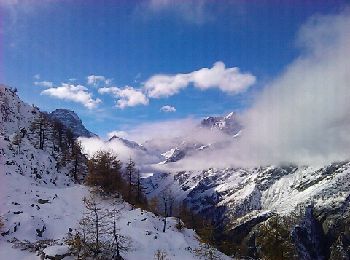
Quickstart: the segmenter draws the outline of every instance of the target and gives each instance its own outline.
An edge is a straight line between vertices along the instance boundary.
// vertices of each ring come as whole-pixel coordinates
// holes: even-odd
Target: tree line
[[[82,182],[85,178],[87,171],[87,158],[84,154],[81,144],[71,130],[63,125],[60,121],[50,118],[48,114],[40,111],[39,114],[28,129],[22,128],[16,134],[12,142],[16,146],[19,152],[22,140],[25,137],[30,140],[37,149],[44,150],[50,153],[56,160],[56,168],[58,171],[63,167],[68,165],[72,179],[76,182]]]

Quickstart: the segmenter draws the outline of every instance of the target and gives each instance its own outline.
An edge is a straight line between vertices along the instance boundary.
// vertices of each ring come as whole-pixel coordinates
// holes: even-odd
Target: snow
[[[330,208],[341,207],[350,195],[350,163],[335,164],[321,168],[307,167],[282,168],[273,166],[247,169],[236,168],[222,169],[211,169],[200,171],[187,171],[174,174],[155,173],[149,178],[144,180],[149,198],[156,197],[165,190],[172,192],[178,201],[184,200],[195,210],[204,214],[209,214],[211,208],[215,213],[216,207],[222,206],[225,210],[220,217],[230,219],[234,224],[240,217],[263,214],[267,212],[273,212],[282,215],[287,215],[296,210],[301,206],[313,205],[318,208]]]
[[[10,243],[6,243],[0,240],[0,259],[11,259],[15,260],[19,259],[24,260],[36,260],[40,259],[39,257],[34,254],[27,251],[23,251],[16,249],[12,248],[12,246]]]
[[[64,253],[68,250],[63,241],[70,229],[76,229],[85,209],[82,199],[90,194],[89,188],[83,185],[75,184],[69,174],[69,165],[56,167],[60,154],[52,152],[53,148],[49,146],[41,150],[34,147],[34,140],[26,136],[22,138],[20,150],[16,148],[11,141],[20,128],[29,129],[31,123],[39,114],[39,110],[22,102],[17,95],[4,87],[0,86],[0,105],[9,112],[7,119],[2,113],[0,128],[0,186],[1,190],[0,197],[0,211],[5,223],[2,232],[7,233],[0,237],[0,259],[41,259],[34,253],[13,248],[13,244],[9,242],[15,238],[21,241],[27,240],[32,243],[43,239],[51,239],[55,242],[43,251],[47,254],[59,254]],[[120,234],[130,237],[132,242],[132,250],[122,254],[125,259],[135,260],[142,259],[153,259],[155,253],[158,249],[165,251],[170,259],[195,259],[192,250],[201,246],[194,231],[189,229],[177,230],[175,226],[177,221],[173,218],[168,218],[166,232],[162,233],[163,223],[163,218],[146,211],[135,209],[125,202],[121,202],[117,205],[120,210],[120,217],[117,222],[117,226],[120,230]],[[110,201],[99,199],[99,205],[104,208],[110,208]],[[222,254],[222,259],[230,259],[230,258]]]
[[[46,255],[52,256],[59,255],[63,255],[68,253],[69,251],[69,247],[65,245],[53,245],[55,246],[50,246],[44,249],[43,251],[45,254]]]

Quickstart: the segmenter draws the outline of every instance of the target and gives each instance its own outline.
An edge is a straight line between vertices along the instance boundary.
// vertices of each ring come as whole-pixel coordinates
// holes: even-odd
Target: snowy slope
[[[75,229],[85,210],[82,199],[90,194],[88,187],[76,183],[71,173],[72,165],[61,149],[57,149],[54,143],[48,137],[43,148],[39,149],[37,145],[38,138],[36,134],[32,133],[31,123],[41,115],[39,110],[22,102],[14,92],[5,87],[0,87],[1,118],[0,149],[0,212],[5,224],[0,237],[0,259],[41,259],[35,252],[21,251],[12,247],[19,241],[27,241],[31,243],[43,240],[51,240],[50,245],[44,252],[53,254],[68,249],[62,243],[70,228]],[[123,254],[124,259],[153,259],[157,250],[165,251],[170,259],[196,259],[193,250],[201,246],[194,231],[186,229],[179,231],[175,228],[176,220],[168,217],[166,232],[162,233],[163,219],[151,213],[133,208],[125,202],[120,202],[117,206],[121,211],[117,225],[121,234],[130,237],[132,250]],[[110,201],[100,199],[99,205],[104,208],[110,207]],[[48,125],[47,133],[52,133],[51,125]],[[221,259],[229,259],[229,258],[221,254]],[[63,259],[73,259],[67,257]]]
[[[247,169],[234,168],[226,169],[211,169],[200,171],[184,171],[176,174],[166,173],[155,173],[144,180],[147,191],[148,197],[157,197],[165,190],[172,192],[179,202],[183,201],[194,210],[209,218],[214,218],[217,222],[229,225],[233,228],[243,222],[263,214],[267,216],[273,214],[288,215],[292,212],[298,212],[300,207],[304,208],[312,204],[318,212],[330,216],[336,212],[343,212],[349,208],[350,188],[350,162],[336,163],[322,168],[302,167],[266,167]]]
[[[56,239],[60,244],[63,237],[67,235],[69,228],[76,229],[78,221],[82,216],[84,209],[82,201],[83,197],[88,195],[89,191],[85,186],[79,185],[73,185],[69,187],[46,187],[46,185],[38,185],[33,179],[17,174],[5,175],[1,182],[8,184],[6,191],[1,193],[1,208],[6,220],[6,225],[5,230],[10,230],[10,234],[1,239],[2,246],[0,246],[0,260],[9,253],[22,259],[40,259],[31,253],[25,254],[18,250],[14,251],[9,245],[4,245],[5,239],[10,240],[15,237],[21,240],[25,240],[34,241],[40,239]],[[117,206],[123,209],[117,224],[121,234],[130,237],[132,242],[132,250],[124,255],[125,259],[153,259],[155,252],[159,249],[167,252],[168,256],[172,259],[196,259],[191,250],[200,247],[194,231],[186,229],[180,232],[175,228],[176,220],[172,218],[168,218],[168,225],[165,233],[162,232],[163,223],[162,219],[149,212],[143,212],[139,209],[132,209],[129,205],[124,203]],[[42,237],[37,237],[36,229],[41,229],[44,225],[46,228]],[[38,199],[44,199],[49,201],[48,203],[40,204]],[[101,200],[100,205],[106,203]],[[222,259],[227,259],[224,255]]]

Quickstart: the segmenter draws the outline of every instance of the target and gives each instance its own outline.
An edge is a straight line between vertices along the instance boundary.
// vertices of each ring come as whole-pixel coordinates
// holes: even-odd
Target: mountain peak
[[[126,146],[132,149],[137,149],[141,150],[146,151],[146,148],[142,145],[134,141],[129,140],[116,136],[118,135],[114,135],[107,141],[110,142],[114,140],[117,140],[121,142]]]
[[[82,136],[83,137],[93,137],[98,136],[86,129],[78,115],[72,110],[66,109],[57,109],[53,111],[48,115],[52,118],[52,119],[57,120],[62,123],[65,127],[70,128],[75,136],[78,137]]]
[[[235,112],[231,112],[225,116],[211,116],[204,118],[201,122],[201,126],[204,127],[212,129],[210,130],[216,129],[230,135],[236,135],[242,128],[238,120]]]

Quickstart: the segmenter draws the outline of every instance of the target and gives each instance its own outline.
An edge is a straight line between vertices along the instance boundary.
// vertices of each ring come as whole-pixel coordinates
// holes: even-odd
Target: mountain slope
[[[86,174],[86,158],[78,151],[68,128],[52,120],[37,108],[28,105],[21,101],[14,91],[2,85],[0,89],[1,121],[0,146],[0,213],[5,225],[1,231],[0,242],[0,259],[39,259],[46,256],[54,257],[57,253],[62,256],[68,252],[68,248],[64,241],[68,233],[77,228],[86,209],[83,202],[83,198],[91,194],[89,188],[81,184]],[[125,259],[153,259],[158,249],[165,253],[172,259],[195,259],[195,249],[202,246],[193,230],[185,229],[180,231],[175,227],[178,220],[168,217],[166,230],[162,233],[163,225],[163,217],[157,216],[152,213],[135,208],[119,199],[116,205],[121,213],[116,223],[121,235],[128,236],[131,240],[131,251],[121,253]],[[99,207],[108,209],[115,198],[99,198]],[[224,255],[218,252],[221,259],[230,259]],[[63,259],[74,259],[68,256]]]
[[[341,250],[349,254],[349,244],[346,240],[348,236],[343,233],[342,228],[346,228],[350,215],[350,162],[336,163],[320,168],[291,166],[287,167],[266,167],[247,169],[238,168],[224,169],[212,169],[200,171],[185,171],[175,174],[157,173],[145,180],[145,184],[149,198],[157,197],[165,191],[172,193],[179,203],[183,202],[194,211],[202,215],[207,219],[211,219],[225,230],[225,236],[239,244],[249,242],[248,246],[252,248],[258,248],[254,236],[260,226],[274,216],[296,216],[300,227],[310,222],[320,223],[315,227],[306,227],[304,232],[311,232],[309,240],[317,239],[316,235],[312,233],[316,230],[324,237],[317,243],[326,243],[327,252],[320,259],[327,258]],[[303,251],[298,255],[310,255],[312,248],[308,248],[306,240],[296,239],[296,247]],[[307,209],[311,207],[313,214],[308,214]],[[306,218],[306,222],[299,219]]]

